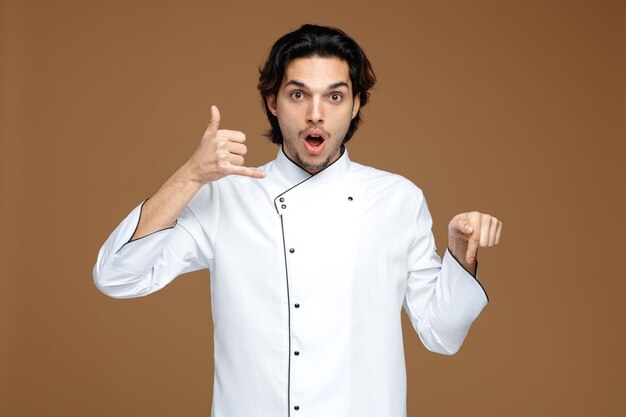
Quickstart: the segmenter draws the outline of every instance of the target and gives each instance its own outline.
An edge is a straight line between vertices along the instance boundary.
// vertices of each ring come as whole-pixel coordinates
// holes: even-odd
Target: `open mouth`
[[[305,139],[306,142],[313,147],[319,147],[324,141],[323,137],[322,137],[318,135],[308,135]]]
[[[325,143],[325,139],[323,135],[323,132],[311,129],[312,130],[305,133],[304,140],[304,145],[307,151],[310,156],[316,156],[321,154],[324,148]]]

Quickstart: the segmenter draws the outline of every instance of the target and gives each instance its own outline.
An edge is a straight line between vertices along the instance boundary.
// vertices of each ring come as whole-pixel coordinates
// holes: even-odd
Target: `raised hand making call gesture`
[[[259,179],[265,177],[265,173],[257,169],[243,166],[247,149],[243,142],[247,139],[241,131],[219,130],[220,114],[217,106],[211,106],[211,119],[198,147],[189,160],[174,173],[152,196],[145,201],[142,207],[139,223],[131,239],[134,240],[152,233],[172,226],[184,208],[203,185],[229,175],[241,175]]]
[[[217,180],[228,175],[241,175],[256,178],[263,178],[266,173],[257,169],[244,166],[244,155],[248,152],[245,143],[246,137],[244,133],[238,131],[219,129],[220,117],[219,109],[214,104],[211,108],[211,117],[207,128],[197,149],[188,162],[195,181],[203,184],[208,182]]]

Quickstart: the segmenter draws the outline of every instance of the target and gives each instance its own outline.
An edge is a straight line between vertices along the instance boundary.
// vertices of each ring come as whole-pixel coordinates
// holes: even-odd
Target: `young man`
[[[214,332],[215,372],[212,415],[216,417],[265,416],[324,416],[393,417],[406,415],[406,379],[400,314],[403,306],[425,347],[437,353],[454,354],[460,347],[473,321],[489,300],[476,278],[476,247],[497,245],[502,225],[495,217],[476,212],[458,214],[450,221],[448,248],[442,260],[437,254],[431,229],[432,221],[422,191],[405,178],[352,162],[344,145],[354,133],[375,78],[364,52],[348,35],[334,28],[307,25],[277,40],[261,73],[259,87],[271,126],[268,136],[281,146],[276,159],[257,169],[244,167],[244,133],[219,129],[220,113],[213,105],[210,124],[196,152],[154,195],[135,208],[113,232],[100,251],[93,273],[97,288],[113,298],[141,297],[160,289],[182,273],[205,268],[210,269]]]

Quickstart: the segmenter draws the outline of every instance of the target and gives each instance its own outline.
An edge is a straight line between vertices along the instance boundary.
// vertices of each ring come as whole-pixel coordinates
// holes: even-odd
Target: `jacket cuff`
[[[478,274],[479,268],[478,259],[476,259],[476,274],[474,275],[469,272],[465,267],[454,255],[447,246],[443,259],[443,263],[448,264],[449,267],[459,271],[461,270],[465,272],[467,275],[471,276],[473,281],[478,284],[486,299],[489,303],[489,298],[487,293],[483,286],[478,279]]]
[[[130,240],[137,229],[139,222],[143,205],[147,199],[139,205],[135,207],[110,235],[100,250],[94,271],[95,274],[105,268],[111,267],[129,272],[138,273],[143,273],[145,269],[149,269],[153,264],[155,259],[167,244],[170,234],[163,231],[171,231],[177,223],[175,221],[174,226],[156,231],[135,240]],[[132,256],[125,254],[131,250]],[[138,245],[134,243],[141,241]]]
[[[130,213],[124,223],[128,223],[126,230],[120,233],[121,240],[124,242],[115,253],[116,254],[120,252],[127,244],[131,243],[152,235],[159,232],[172,229],[177,225],[178,219],[175,220],[172,226],[157,230],[150,233],[141,237],[131,240],[132,237],[135,233],[139,225],[142,212],[144,204],[150,197],[148,197],[137,207]],[[132,231],[129,236],[128,232],[132,229]],[[132,226],[134,223],[134,229]]]

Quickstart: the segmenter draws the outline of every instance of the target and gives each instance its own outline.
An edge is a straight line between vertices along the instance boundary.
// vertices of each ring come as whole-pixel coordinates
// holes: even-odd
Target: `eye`
[[[295,91],[290,94],[290,95],[297,100],[299,100],[303,98],[303,96],[302,92],[298,91]]]
[[[343,97],[340,93],[332,93],[330,97],[332,101],[337,102],[341,101]]]

